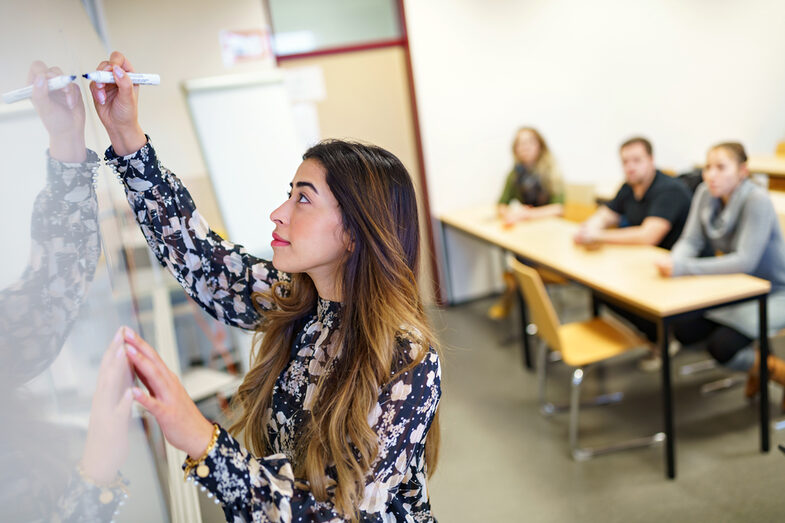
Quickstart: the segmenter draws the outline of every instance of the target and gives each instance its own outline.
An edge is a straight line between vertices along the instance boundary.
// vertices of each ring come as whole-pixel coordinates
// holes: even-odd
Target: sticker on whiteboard
[[[259,61],[267,61],[272,65],[274,64],[270,41],[269,33],[267,30],[257,29],[258,30],[236,31],[223,30],[219,32],[219,37],[223,61],[226,67],[230,67],[240,62]]]

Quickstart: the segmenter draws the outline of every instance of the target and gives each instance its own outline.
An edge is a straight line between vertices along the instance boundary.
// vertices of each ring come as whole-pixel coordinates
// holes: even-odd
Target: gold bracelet
[[[214,429],[212,437],[206,449],[198,459],[193,459],[187,456],[185,461],[184,480],[187,480],[188,476],[192,470],[196,467],[196,474],[201,478],[206,478],[210,471],[208,467],[203,462],[214,447],[220,434],[220,427],[217,423],[213,423]]]

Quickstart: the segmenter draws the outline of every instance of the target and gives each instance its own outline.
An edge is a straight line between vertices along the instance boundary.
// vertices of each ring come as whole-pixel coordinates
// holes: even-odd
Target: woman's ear
[[[342,239],[345,246],[346,250],[350,253],[354,252],[355,242],[351,235],[348,231],[344,230],[342,234]]]

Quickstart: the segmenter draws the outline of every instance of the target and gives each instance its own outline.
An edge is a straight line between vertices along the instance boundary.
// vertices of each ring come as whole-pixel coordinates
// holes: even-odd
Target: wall
[[[618,144],[633,133],[651,137],[659,165],[680,170],[701,161],[709,144],[726,139],[742,140],[750,152],[770,152],[785,135],[785,69],[780,65],[785,42],[785,3],[769,0],[737,2],[703,0],[629,2],[606,0],[588,3],[569,0],[496,1],[436,0],[428,2],[405,2],[433,213],[495,200],[511,163],[510,144],[516,127],[528,123],[541,129],[570,181],[621,182],[621,173],[617,155]],[[453,275],[457,298],[461,299],[487,292],[495,281],[498,263],[476,260],[475,243],[455,249],[454,258],[471,258],[465,273]]]
[[[150,134],[166,165],[181,177],[203,176],[206,171],[181,88],[182,81],[196,78],[260,70],[270,66],[264,62],[241,63],[227,70],[223,63],[219,43],[219,31],[224,30],[260,29],[267,24],[261,1],[245,0],[219,3],[209,0],[169,0],[162,2],[151,0],[138,0],[131,2],[116,0],[103,0],[111,47],[125,53],[138,72],[158,72],[162,78],[162,85],[140,90],[140,119],[146,131]]]
[[[230,68],[224,67],[219,42],[219,31],[224,30],[260,29],[268,25],[262,2],[257,0],[241,0],[219,3],[208,0],[168,0],[164,2],[141,0],[126,2],[119,0],[104,0],[104,9],[111,47],[125,53],[138,72],[153,72],[161,74],[162,82],[160,86],[140,89],[140,120],[144,129],[150,136],[164,164],[188,183],[188,187],[201,212],[213,228],[220,231],[224,228],[181,87],[183,81],[198,78],[255,71],[273,66],[272,60],[240,63]],[[96,64],[104,57],[96,57]]]

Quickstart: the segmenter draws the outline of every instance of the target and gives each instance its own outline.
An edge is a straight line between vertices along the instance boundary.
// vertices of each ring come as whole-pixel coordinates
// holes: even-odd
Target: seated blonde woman
[[[564,188],[562,177],[555,160],[542,136],[535,128],[523,127],[517,131],[512,147],[515,164],[507,177],[498,205],[498,214],[509,227],[519,221],[563,215]],[[506,288],[502,298],[487,312],[492,319],[502,319],[508,315],[516,289],[512,272],[506,270],[504,277]]]

